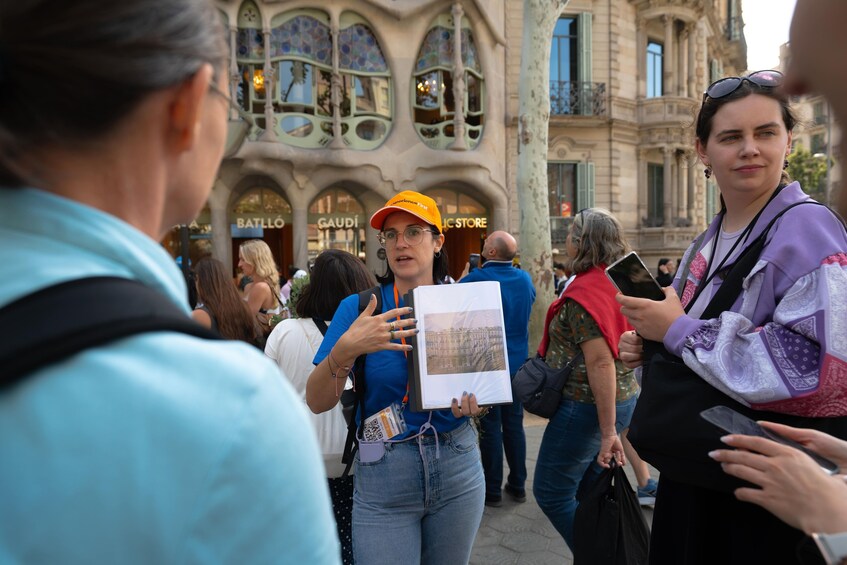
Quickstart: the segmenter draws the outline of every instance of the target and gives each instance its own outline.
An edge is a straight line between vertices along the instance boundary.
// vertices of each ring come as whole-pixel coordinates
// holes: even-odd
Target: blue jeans
[[[439,457],[436,459],[436,445],[434,436],[425,436],[402,443],[386,444],[383,457],[372,463],[357,463],[353,504],[353,545],[355,562],[370,565],[467,563],[470,558],[474,540],[482,519],[484,500],[484,481],[477,440],[477,433],[469,421],[450,432],[439,435]]]
[[[486,494],[500,496],[503,479],[503,456],[505,448],[505,456],[509,466],[508,484],[519,490],[524,490],[527,476],[526,463],[526,442],[523,424],[523,407],[519,401],[512,404],[492,407],[487,415],[481,419],[480,449],[486,484]]]
[[[578,491],[591,484],[603,470],[595,461],[601,442],[599,423],[595,404],[564,400],[546,427],[539,451],[533,485],[533,493],[539,506],[571,549],[573,548],[573,525]],[[631,398],[616,404],[616,428],[619,433],[628,426],[638,397]]]

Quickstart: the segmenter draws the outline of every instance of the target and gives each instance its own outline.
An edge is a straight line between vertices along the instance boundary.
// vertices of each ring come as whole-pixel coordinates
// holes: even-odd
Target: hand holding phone
[[[469,257],[469,272],[475,269],[480,267],[480,260],[481,256],[477,253],[471,253]]]
[[[834,462],[812,451],[803,445],[763,427],[753,420],[725,406],[715,406],[699,413],[702,418],[720,428],[732,434],[737,434],[762,437],[797,449],[805,453],[810,457],[829,475],[833,475],[839,473],[839,466]]]
[[[664,291],[636,253],[631,252],[606,268],[606,274],[609,279],[623,295],[660,301],[665,299]]]

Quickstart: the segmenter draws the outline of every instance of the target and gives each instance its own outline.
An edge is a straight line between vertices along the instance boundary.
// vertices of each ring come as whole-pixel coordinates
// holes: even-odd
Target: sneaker
[[[502,495],[498,494],[490,494],[486,493],[485,498],[485,506],[494,507],[500,507],[502,504]]]
[[[637,487],[637,495],[641,506],[649,506],[654,504],[656,495],[657,486],[657,482],[651,478],[644,487]]]
[[[509,494],[516,502],[521,503],[526,502],[527,498],[525,489],[519,489],[507,483],[504,488],[507,494]]]

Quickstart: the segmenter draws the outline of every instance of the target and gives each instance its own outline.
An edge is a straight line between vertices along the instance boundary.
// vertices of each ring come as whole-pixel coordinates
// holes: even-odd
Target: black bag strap
[[[358,430],[363,424],[363,417],[357,427],[356,423],[356,413],[365,414],[364,400],[366,388],[365,369],[365,354],[358,356],[352,368],[355,394],[355,402],[352,414],[348,422],[348,431],[343,452],[342,461],[346,466],[342,476],[347,477],[355,458],[355,454],[358,449]],[[366,309],[370,301],[371,295],[376,295],[377,303],[373,316],[382,313],[382,294],[380,286],[376,286],[358,293],[358,309],[359,315]]]
[[[323,336],[325,336],[327,331],[328,331],[328,327],[325,321],[317,317],[313,317],[312,320]]]
[[[758,261],[770,230],[776,221],[792,208],[804,204],[824,205],[812,200],[793,203],[782,210],[772,219],[761,233],[742,251],[737,260],[733,263],[720,287],[710,301],[700,319],[710,319],[719,317],[721,313],[730,309],[735,301],[741,293],[744,281]]]
[[[155,331],[173,331],[207,339],[221,339],[219,335],[197,324],[165,296],[137,281],[123,278],[103,276],[78,279],[43,288],[12,302],[0,309],[0,329],[4,338],[0,343],[0,389],[8,388],[39,369],[63,360],[79,352],[137,334]]]

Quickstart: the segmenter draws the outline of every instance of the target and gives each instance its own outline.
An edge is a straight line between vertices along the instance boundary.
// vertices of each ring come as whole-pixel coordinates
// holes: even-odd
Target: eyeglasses
[[[406,243],[411,246],[418,246],[423,240],[423,233],[426,232],[437,234],[438,232],[429,229],[425,229],[419,226],[408,226],[403,233],[403,237]],[[382,247],[396,246],[399,232],[392,230],[379,232],[377,236],[379,242]]]
[[[234,110],[239,116],[253,126],[253,118],[242,109],[232,98],[213,83],[209,83],[209,91],[220,96],[227,102],[228,108]]]
[[[703,103],[705,103],[707,97],[715,99],[724,97],[735,91],[746,81],[763,88],[775,88],[782,85],[784,78],[783,73],[775,70],[761,70],[749,74],[743,77],[726,77],[711,83],[704,93],[703,98]]]

